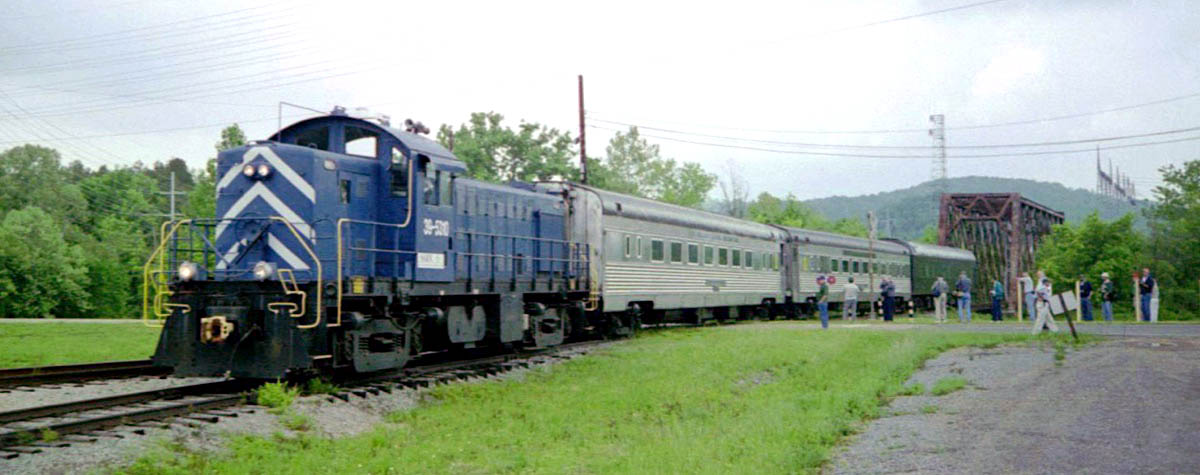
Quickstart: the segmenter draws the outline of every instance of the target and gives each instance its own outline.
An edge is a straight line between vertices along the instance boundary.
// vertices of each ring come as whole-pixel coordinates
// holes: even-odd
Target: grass
[[[65,364],[149,358],[154,351],[161,330],[144,326],[138,320],[127,323],[87,323],[75,321],[55,321],[43,323],[0,323],[0,368]]]
[[[924,414],[933,414],[938,412],[939,407],[935,405],[926,405],[921,408],[921,412]]]
[[[1028,339],[1028,335],[873,332],[823,332],[806,329],[737,327],[688,329],[642,333],[637,339],[543,370],[530,371],[521,379],[441,386],[430,391],[421,408],[390,415],[389,422],[358,436],[330,440],[303,432],[292,437],[237,436],[228,442],[229,452],[218,456],[177,450],[149,453],[125,470],[130,473],[197,472],[220,473],[317,473],[340,471],[363,473],[724,473],[803,472],[816,470],[828,459],[831,448],[868,418],[879,416],[881,404],[902,390],[904,382],[924,361],[951,347]]]
[[[964,378],[955,376],[957,377],[946,377],[938,380],[932,387],[930,392],[935,396],[941,396],[952,393],[964,388],[968,381]]]
[[[900,396],[914,396],[923,395],[925,392],[925,386],[921,383],[916,383],[916,384],[904,387],[895,395]]]
[[[334,394],[340,392],[341,388],[332,383],[320,378],[314,378],[307,381],[304,391],[305,395]]]
[[[256,400],[258,404],[269,407],[270,411],[276,414],[281,414],[288,409],[301,392],[299,388],[294,387],[282,382],[276,382],[272,383],[265,383],[256,390]]]

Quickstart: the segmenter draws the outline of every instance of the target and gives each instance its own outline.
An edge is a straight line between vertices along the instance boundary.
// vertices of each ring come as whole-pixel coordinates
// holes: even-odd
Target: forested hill
[[[868,210],[875,210],[880,219],[880,228],[883,233],[891,229],[893,236],[908,239],[918,239],[927,226],[936,226],[936,214],[933,207],[936,182],[930,181],[907,189],[854,197],[839,196],[810,200],[805,203],[830,219],[853,218],[864,220]],[[1098,211],[1101,218],[1107,220],[1115,219],[1133,211],[1137,215],[1136,222],[1138,227],[1145,226],[1139,208],[1125,201],[1106,198],[1087,190],[1067,188],[1061,184],[1018,179],[973,176],[948,179],[948,190],[952,193],[1004,193],[1015,192],[1042,205],[1065,213],[1068,222],[1077,222],[1093,211]]]

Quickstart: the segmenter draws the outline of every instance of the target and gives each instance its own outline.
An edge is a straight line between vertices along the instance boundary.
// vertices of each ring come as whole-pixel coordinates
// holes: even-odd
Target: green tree
[[[495,182],[504,182],[512,180],[531,181],[556,179],[577,180],[579,172],[573,161],[573,140],[570,134],[535,123],[521,122],[515,130],[503,125],[503,116],[497,112],[473,112],[468,123],[460,125],[457,131],[448,125],[443,125],[438,132],[438,141],[448,148],[452,148],[455,155],[467,165],[469,175],[477,179]]]
[[[636,127],[631,127],[628,132],[619,132],[609,141],[604,160],[590,160],[588,166],[589,184],[603,189],[690,207],[699,207],[716,184],[716,176],[705,171],[698,164],[692,163],[677,164],[675,160],[661,157],[659,147],[650,143],[641,137]]]
[[[64,238],[61,225],[55,218],[35,205],[10,212],[0,222],[0,250],[0,316],[19,318],[32,318],[53,317],[55,309],[68,309],[69,313],[62,316],[80,316],[91,307],[86,290],[88,279],[83,253],[79,246],[68,243]]]
[[[754,221],[767,224],[773,224],[797,228],[830,232],[847,235],[862,237],[867,237],[868,231],[867,227],[862,221],[846,218],[832,222],[824,216],[799,200],[792,194],[788,194],[785,198],[781,199],[767,192],[763,192],[747,206],[747,217]]]
[[[917,242],[928,244],[938,244],[939,240],[938,231],[937,227],[933,225],[927,225],[923,230],[921,236],[917,240]]]
[[[39,207],[53,216],[71,222],[77,222],[83,218],[86,213],[87,203],[84,198],[84,192],[89,190],[70,183],[67,171],[62,167],[59,153],[52,149],[34,145],[26,145],[12,148],[0,154],[0,214],[32,205]]]
[[[1037,262],[1059,286],[1070,286],[1082,273],[1095,283],[1102,272],[1108,272],[1116,283],[1123,283],[1127,274],[1138,266],[1142,253],[1143,237],[1133,230],[1134,215],[1130,214],[1111,222],[1103,222],[1095,211],[1077,224],[1066,223],[1054,226],[1052,232],[1044,241],[1037,255]]]
[[[85,263],[89,276],[87,289],[94,315],[99,318],[128,318],[136,315],[140,295],[142,266],[150,250],[145,234],[140,227],[140,223],[110,215],[100,219],[90,240],[81,247],[86,250]]]
[[[1150,231],[1144,261],[1138,267],[1150,267],[1161,285],[1160,296],[1164,301],[1162,308],[1170,312],[1179,312],[1190,317],[1200,315],[1200,294],[1197,290],[1200,283],[1200,160],[1193,160],[1180,165],[1171,165],[1160,169],[1163,176],[1163,183],[1152,191],[1158,204],[1145,211]]]

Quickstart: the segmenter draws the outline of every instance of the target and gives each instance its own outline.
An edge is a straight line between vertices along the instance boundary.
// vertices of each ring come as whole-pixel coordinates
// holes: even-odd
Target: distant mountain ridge
[[[929,181],[907,189],[852,197],[840,196],[808,200],[804,203],[832,220],[844,218],[854,218],[864,221],[867,211],[874,210],[879,219],[881,233],[904,239],[918,239],[927,225],[936,226],[935,196],[938,192],[939,181]],[[1064,213],[1068,222],[1077,222],[1095,210],[1103,220],[1113,220],[1131,212],[1136,215],[1135,226],[1141,228],[1145,226],[1140,210],[1144,205],[1135,206],[1127,201],[1104,197],[1089,190],[1069,188],[1059,183],[1041,182],[1032,180],[976,176],[946,179],[949,193],[1017,193],[1044,206]]]

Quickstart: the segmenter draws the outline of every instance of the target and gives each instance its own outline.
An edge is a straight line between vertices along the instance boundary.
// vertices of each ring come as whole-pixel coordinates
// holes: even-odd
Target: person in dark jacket
[[[958,280],[956,286],[957,305],[959,314],[960,323],[970,323],[971,319],[971,292],[972,282],[965,272],[961,272]]]
[[[1150,310],[1150,303],[1156,283],[1148,268],[1142,269],[1142,276],[1139,282],[1140,304],[1143,321],[1150,321],[1151,317]]]
[[[884,320],[889,322],[893,320],[895,308],[895,285],[889,277],[883,277],[881,284],[881,294],[883,299],[884,315]]]
[[[992,303],[991,312],[992,310],[992,320],[996,322],[1002,321],[1002,310],[1001,306],[1005,296],[1005,290],[1003,285],[998,280],[994,280],[992,290],[990,291]]]
[[[1081,313],[1083,321],[1093,321],[1093,312],[1091,300],[1093,289],[1092,284],[1087,280],[1086,276],[1081,274],[1079,277],[1079,293]]]
[[[1112,303],[1115,298],[1115,284],[1111,281],[1108,272],[1101,273],[1102,282],[1100,291],[1102,302],[1102,312],[1106,322],[1112,322]]]

